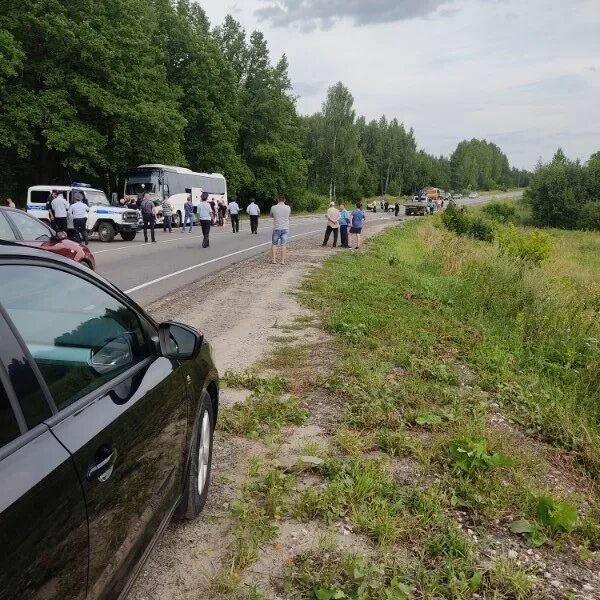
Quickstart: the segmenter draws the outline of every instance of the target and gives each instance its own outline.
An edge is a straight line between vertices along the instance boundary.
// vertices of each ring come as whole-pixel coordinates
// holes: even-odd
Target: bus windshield
[[[127,173],[125,180],[125,196],[136,196],[140,198],[147,192],[153,194],[159,194],[159,190],[160,172],[155,170],[135,170]]]

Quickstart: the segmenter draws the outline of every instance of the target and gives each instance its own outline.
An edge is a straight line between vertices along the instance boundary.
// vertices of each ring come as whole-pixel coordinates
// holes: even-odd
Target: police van
[[[97,233],[100,241],[110,243],[118,232],[124,241],[133,241],[139,228],[140,215],[139,211],[128,208],[115,207],[111,205],[105,193],[86,184],[74,183],[69,186],[60,186],[40,185],[29,187],[27,195],[27,213],[49,224],[50,222],[47,205],[51,198],[52,190],[60,191],[71,205],[73,192],[79,191],[83,196],[90,209],[88,215],[87,228],[90,233]]]

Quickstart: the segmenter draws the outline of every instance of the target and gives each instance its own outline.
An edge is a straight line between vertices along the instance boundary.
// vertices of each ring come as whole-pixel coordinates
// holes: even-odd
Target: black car
[[[126,295],[88,269],[49,252],[0,242],[0,599],[39,599],[119,598],[125,596],[146,556],[173,515],[192,519],[202,510],[208,493],[214,428],[218,409],[218,377],[209,346],[195,329],[175,323],[157,324]]]

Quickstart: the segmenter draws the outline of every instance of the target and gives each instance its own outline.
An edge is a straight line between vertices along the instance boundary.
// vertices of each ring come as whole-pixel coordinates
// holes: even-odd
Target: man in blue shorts
[[[281,194],[278,198],[278,204],[271,207],[270,214],[273,219],[272,248],[272,264],[277,264],[277,249],[281,246],[281,264],[285,266],[290,223],[291,208],[285,204],[285,197]]]
[[[350,245],[355,249],[359,249],[361,245],[361,234],[366,220],[366,216],[362,209],[362,202],[357,202],[355,210],[350,215],[351,226],[350,231]]]

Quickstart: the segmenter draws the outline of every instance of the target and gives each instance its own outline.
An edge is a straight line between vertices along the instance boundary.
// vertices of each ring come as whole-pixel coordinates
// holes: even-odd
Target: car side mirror
[[[159,325],[159,339],[161,355],[167,358],[179,360],[188,360],[196,358],[200,351],[204,337],[194,328],[183,324],[171,322],[167,322]]]

